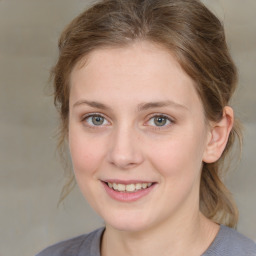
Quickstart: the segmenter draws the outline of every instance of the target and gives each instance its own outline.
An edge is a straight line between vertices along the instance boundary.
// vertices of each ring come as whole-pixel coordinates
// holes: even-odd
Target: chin
[[[122,231],[125,232],[130,232],[135,233],[144,231],[148,229],[151,225],[150,226],[151,221],[147,218],[141,214],[127,215],[129,214],[121,215],[123,214],[118,214],[118,216],[112,215],[111,218],[104,218],[105,220],[106,226],[110,226],[116,230]]]
[[[110,226],[114,229],[119,231],[132,233],[136,233],[144,231],[147,229],[146,225],[139,224],[135,223],[130,223],[132,222],[128,223],[127,222],[125,223],[113,223],[107,224],[106,222],[106,228],[108,225]]]

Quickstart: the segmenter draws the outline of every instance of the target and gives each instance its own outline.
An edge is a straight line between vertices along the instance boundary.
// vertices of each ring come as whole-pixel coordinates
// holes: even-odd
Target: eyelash
[[[161,130],[167,128],[173,124],[175,123],[173,119],[166,115],[162,114],[154,114],[150,115],[150,116],[147,122],[146,122],[147,124],[150,120],[154,120],[154,118],[163,118],[170,123],[166,124],[165,124],[161,126],[153,125],[148,125],[146,126],[151,126],[151,128],[157,130]]]
[[[146,123],[143,124],[146,126],[151,126],[152,130],[153,129],[159,130],[164,129],[175,123],[173,119],[166,115],[162,114],[153,114],[147,119]],[[104,115],[100,113],[90,113],[90,114],[83,116],[81,120],[82,122],[86,122],[86,126],[90,128],[99,128],[107,126],[109,126],[105,124],[99,125],[97,125],[89,124],[88,119],[94,117],[99,117],[104,119],[104,123],[106,120],[109,124],[110,123]],[[147,122],[148,124],[150,120],[154,120],[154,118],[162,118],[169,122],[168,124],[165,124],[161,126],[153,125],[148,125]]]
[[[86,122],[86,126],[90,128],[100,128],[108,125],[97,125],[89,124],[88,119],[91,118],[95,117],[99,117],[104,119],[104,123],[106,120],[109,124],[110,123],[104,115],[100,113],[90,113],[90,114],[83,116],[81,120],[82,122]]]

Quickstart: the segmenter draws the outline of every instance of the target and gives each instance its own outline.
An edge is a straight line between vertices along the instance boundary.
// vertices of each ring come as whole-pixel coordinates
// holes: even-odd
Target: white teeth
[[[126,190],[126,186],[123,184],[118,184],[117,186],[117,190],[122,192]]]
[[[118,189],[118,185],[115,183],[113,183],[113,187],[116,191]]]
[[[126,185],[126,190],[127,192],[131,192],[135,191],[136,188],[134,184],[128,184],[130,185]]]
[[[133,192],[143,189],[145,189],[151,186],[153,184],[151,183],[142,183],[130,184],[126,184],[128,185],[122,184],[112,183],[108,182],[107,185],[111,188],[112,188],[117,191],[122,192]]]
[[[142,187],[143,189],[147,188],[147,183],[142,183]]]
[[[140,190],[142,187],[143,186],[139,183],[137,183],[136,186],[136,190]]]

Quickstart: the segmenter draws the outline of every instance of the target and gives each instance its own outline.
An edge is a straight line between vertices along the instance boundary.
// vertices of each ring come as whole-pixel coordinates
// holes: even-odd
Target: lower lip
[[[123,202],[131,202],[136,201],[149,194],[153,189],[155,185],[156,184],[151,185],[150,187],[133,192],[119,192],[114,190],[109,187],[106,183],[102,182],[105,189],[108,195],[113,199]]]

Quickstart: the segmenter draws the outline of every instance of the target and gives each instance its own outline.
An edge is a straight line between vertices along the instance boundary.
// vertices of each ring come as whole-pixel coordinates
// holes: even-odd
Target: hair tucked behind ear
[[[215,221],[215,222],[224,224],[231,227],[236,227],[238,220],[238,210],[230,192],[223,183],[221,179],[224,175],[225,168],[229,167],[229,163],[225,162],[224,161],[227,156],[227,154],[231,154],[230,150],[235,141],[236,137],[241,149],[242,143],[242,137],[240,123],[236,121],[230,134],[228,142],[224,151],[221,157],[217,162],[213,163],[204,163],[201,176],[200,193],[200,207],[201,211],[205,214],[205,216]],[[227,167],[224,166],[225,163]]]
[[[60,137],[60,145],[63,145],[68,132],[69,98],[69,78],[72,70],[77,62],[94,50],[103,47],[118,47],[128,45],[136,40],[145,40],[160,45],[174,54],[184,71],[195,81],[196,89],[203,103],[206,119],[210,121],[218,121],[222,116],[224,107],[228,104],[237,84],[237,73],[236,68],[229,54],[222,24],[199,0],[106,0],[99,2],[73,20],[61,35],[59,43],[59,59],[52,73],[54,79],[55,99],[55,104],[60,113],[61,118]],[[203,164],[201,180],[200,197],[200,210],[209,218],[219,223],[234,227],[237,223],[238,213],[230,193],[221,181],[223,171],[221,164],[230,150],[236,136],[241,142],[241,135],[239,127],[236,123],[232,130],[225,150],[221,158],[214,164]]]

